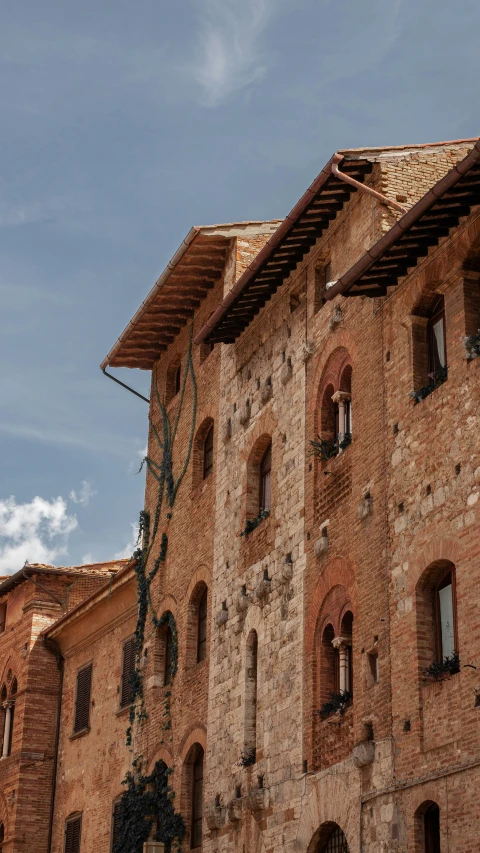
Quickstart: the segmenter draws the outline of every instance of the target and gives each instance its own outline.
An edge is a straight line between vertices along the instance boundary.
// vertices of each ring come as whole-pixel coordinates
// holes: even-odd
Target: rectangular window
[[[81,815],[79,815],[66,821],[65,829],[65,838],[64,853],[80,853],[82,819]]]
[[[135,652],[134,637],[127,639],[123,646],[122,675],[121,679],[120,702],[120,707],[123,708],[130,704],[131,690],[131,677],[135,668]]]
[[[92,664],[90,664],[77,672],[77,678],[74,723],[74,733],[89,729],[89,722],[91,695],[92,673]]]
[[[369,687],[379,682],[379,660],[377,651],[373,651],[367,654],[367,686]]]

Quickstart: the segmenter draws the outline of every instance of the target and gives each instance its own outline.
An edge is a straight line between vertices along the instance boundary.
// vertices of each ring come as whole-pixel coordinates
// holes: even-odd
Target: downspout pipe
[[[140,393],[132,388],[128,385],[117,378],[110,373],[107,372],[106,367],[101,366],[101,368],[104,375],[112,380],[138,397],[143,400],[148,404],[150,404],[150,399],[145,397]]]
[[[404,214],[408,209],[397,202],[392,200],[384,195],[365,184],[360,182],[348,175],[340,171],[336,162],[332,162],[331,171],[334,176],[340,180],[352,186],[369,194],[381,202],[394,208]]]
[[[57,780],[58,756],[61,721],[61,715],[63,691],[64,671],[64,658],[57,643],[53,640],[44,636],[43,641],[44,647],[54,655],[56,659],[59,672],[59,690],[57,706],[56,729],[55,733],[54,754],[52,777],[52,785],[48,834],[47,853],[51,853],[52,849],[54,811]]]

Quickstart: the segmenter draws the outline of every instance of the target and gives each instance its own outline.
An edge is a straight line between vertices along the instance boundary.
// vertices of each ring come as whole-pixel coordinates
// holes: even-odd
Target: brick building
[[[170,768],[174,807],[186,820],[185,850],[202,848],[204,853],[298,851],[309,853],[469,853],[478,850],[479,818],[475,800],[480,774],[480,640],[475,575],[480,544],[478,534],[479,454],[476,439],[479,386],[475,337],[480,324],[480,144],[468,140],[435,145],[341,151],[334,155],[283,223],[248,223],[193,229],[101,367],[137,367],[152,371],[143,545],[134,561],[50,625],[43,635],[57,646],[65,662],[51,853],[95,853],[112,849],[123,779],[134,757],[142,756],[142,772],[150,774],[162,761]],[[138,696],[131,744],[126,746],[132,668],[138,670],[144,696]],[[133,661],[139,604],[148,604],[141,650]],[[6,853],[26,850],[7,835]],[[150,837],[162,839],[162,826],[152,823]]]
[[[0,848],[3,853],[34,850],[44,853],[48,850],[53,804],[53,781],[55,773],[57,726],[60,687],[62,678],[60,660],[54,645],[43,640],[42,632],[64,613],[75,607],[79,601],[105,585],[106,578],[111,577],[125,563],[121,562],[64,568],[41,565],[27,565],[15,574],[1,579],[0,588],[0,694],[1,698],[0,823]]]

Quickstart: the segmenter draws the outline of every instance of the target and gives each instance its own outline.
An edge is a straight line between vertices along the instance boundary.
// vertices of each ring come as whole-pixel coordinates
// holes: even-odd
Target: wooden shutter
[[[119,843],[120,839],[119,815],[120,813],[120,799],[114,803],[112,813],[112,840],[111,849],[113,853],[116,849],[116,845]]]
[[[91,664],[77,672],[77,682],[74,727],[74,732],[79,732],[89,727],[89,721],[91,694],[92,670]]]
[[[120,705],[122,708],[126,706],[130,703],[131,691],[130,679],[135,667],[135,655],[134,638],[132,637],[124,643],[123,650],[123,660],[122,671],[121,692]]]
[[[80,853],[81,829],[81,816],[71,819],[66,823],[65,834],[65,842],[64,853]]]

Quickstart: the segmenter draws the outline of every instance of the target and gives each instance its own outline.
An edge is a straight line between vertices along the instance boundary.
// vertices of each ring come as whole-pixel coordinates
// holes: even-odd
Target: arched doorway
[[[348,843],[345,835],[341,828],[336,824],[333,824],[323,830],[321,834],[316,853],[350,853]]]

